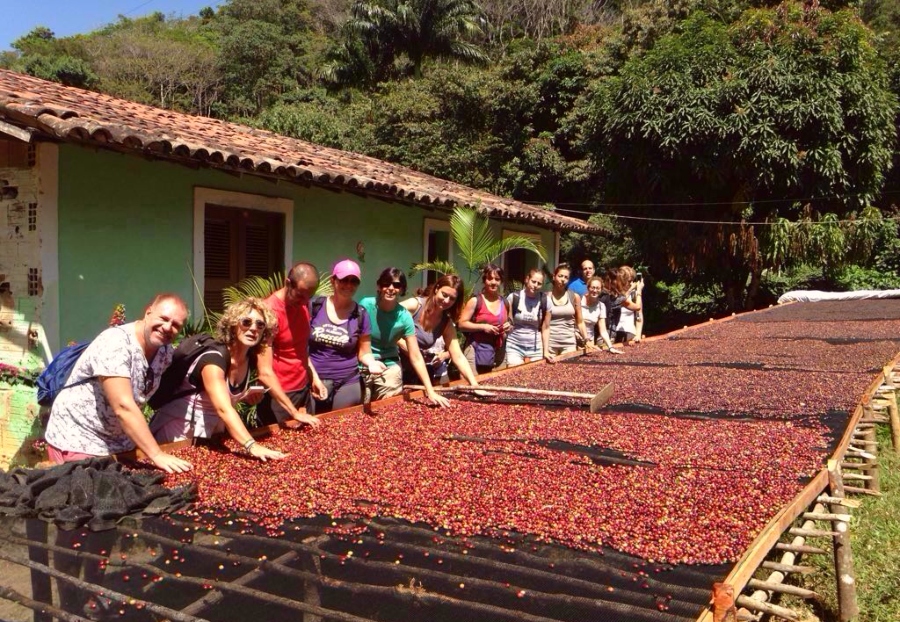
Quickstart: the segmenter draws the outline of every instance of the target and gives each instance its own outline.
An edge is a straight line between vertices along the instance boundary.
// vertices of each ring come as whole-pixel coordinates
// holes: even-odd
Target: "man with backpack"
[[[173,349],[171,345],[187,318],[188,312],[185,302],[174,293],[158,294],[146,308],[143,317],[135,322],[105,329],[81,354],[63,386],[54,397],[45,436],[50,459],[58,464],[92,457],[105,456],[139,448],[157,468],[170,473],[190,471],[190,463],[162,451],[150,431],[141,407],[157,389],[162,374],[172,361]]]

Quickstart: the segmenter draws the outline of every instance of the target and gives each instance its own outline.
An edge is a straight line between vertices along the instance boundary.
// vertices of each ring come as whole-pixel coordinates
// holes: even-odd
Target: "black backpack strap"
[[[479,293],[474,295],[475,301],[475,306],[473,310],[472,317],[472,322],[476,318],[479,312],[482,305],[483,295]]]
[[[311,298],[309,303],[310,315],[310,321],[317,316],[320,311],[326,300],[326,297],[322,296],[316,296]]]
[[[362,323],[361,318],[360,305],[354,301],[354,306],[348,318],[348,322],[355,319],[357,324],[356,329],[356,334],[358,340],[362,333]]]
[[[520,292],[516,291],[518,292],[513,293],[512,303],[511,307],[511,317],[514,319],[519,310],[520,296]]]

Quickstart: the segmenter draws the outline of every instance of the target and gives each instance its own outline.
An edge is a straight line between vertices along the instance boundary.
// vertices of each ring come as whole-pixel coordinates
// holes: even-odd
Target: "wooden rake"
[[[595,394],[574,392],[537,389],[503,386],[495,386],[475,387],[462,385],[443,387],[433,387],[437,392],[454,392],[471,393],[484,397],[495,397],[501,393],[517,394],[537,396],[544,399],[553,398],[573,398],[590,400],[590,413],[597,413],[609,402],[615,391],[614,383],[609,383]],[[425,390],[422,385],[406,385],[406,389],[417,390]]]

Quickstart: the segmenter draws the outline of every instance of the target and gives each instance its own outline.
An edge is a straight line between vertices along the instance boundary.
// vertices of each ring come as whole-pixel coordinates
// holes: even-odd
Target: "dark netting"
[[[761,322],[792,322],[796,321],[811,322],[830,322],[846,320],[852,321],[893,320],[900,318],[900,299],[883,299],[885,300],[824,301],[809,303],[796,303],[778,306],[762,312],[738,316],[735,321],[752,323]]]
[[[68,463],[47,469],[28,469],[18,468],[10,472],[0,472],[0,515],[20,517],[37,517],[54,522],[64,529],[73,529],[84,526],[93,531],[112,529],[122,517],[138,514],[154,515],[185,508],[196,498],[196,487],[188,486],[173,489],[163,486],[164,475],[160,473],[128,470],[112,459],[97,459]]]
[[[299,620],[303,613],[319,615],[321,620],[390,621],[400,622],[477,620],[485,622],[529,620],[533,622],[597,620],[603,622],[671,622],[695,619],[709,599],[711,584],[727,575],[729,566],[676,566],[639,559],[608,549],[586,552],[536,541],[520,534],[504,532],[492,537],[457,538],[428,526],[391,519],[359,520],[322,517],[285,522],[283,538],[266,537],[265,531],[236,516],[219,513],[128,521],[118,527],[116,541],[92,542],[99,534],[84,532],[66,548],[87,566],[99,564],[106,570],[83,588],[83,598],[72,600],[87,617],[141,622],[186,614],[210,621],[261,619],[272,622]],[[2,550],[12,559],[25,559],[27,545],[63,550],[51,533],[39,538],[23,536],[20,527],[6,528]]]

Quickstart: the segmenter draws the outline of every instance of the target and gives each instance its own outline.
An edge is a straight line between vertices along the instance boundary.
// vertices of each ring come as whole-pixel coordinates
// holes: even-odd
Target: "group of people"
[[[141,320],[104,330],[84,351],[52,405],[45,435],[51,460],[58,463],[140,449],[156,467],[170,473],[190,470],[190,463],[160,449],[163,444],[227,432],[250,456],[264,461],[285,455],[254,440],[237,411],[238,402],[255,403],[261,424],[295,422],[318,427],[316,415],[400,394],[405,384],[421,388],[430,402],[444,408],[450,404],[436,389],[450,362],[469,385],[478,386],[476,375],[542,358],[550,362],[580,346],[592,350],[602,345],[614,352],[616,343],[640,341],[641,282],[627,266],[616,271],[614,279],[595,278],[590,261],[582,263],[582,279],[570,280],[570,268],[563,263],[554,270],[551,292],[542,293],[544,273],[536,268],[527,275],[523,290],[502,297],[503,269],[493,264],[482,269],[482,289],[466,301],[461,277],[445,274],[415,296],[402,300],[407,290],[406,274],[396,267],[386,268],[376,279],[376,296],[354,300],[361,281],[360,266],[347,258],[332,266],[330,296],[315,296],[320,277],[315,265],[301,261],[290,269],[283,287],[265,299],[247,298],[225,308],[212,335],[193,335],[172,346],[189,314],[184,300],[172,293],[158,294],[148,305]],[[148,424],[141,409],[149,402],[155,413]]]
[[[635,345],[641,342],[643,333],[643,294],[644,282],[641,274],[626,264],[617,268],[608,268],[601,276],[596,274],[593,262],[585,259],[581,264],[582,277],[569,280],[568,289],[582,297],[582,314],[585,314],[586,328],[609,350],[621,352],[615,348],[613,344]],[[595,333],[593,328],[598,328],[599,332]],[[600,324],[605,324],[606,332]]]

